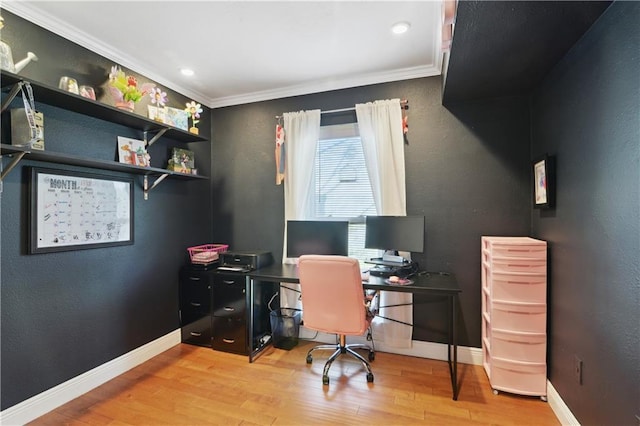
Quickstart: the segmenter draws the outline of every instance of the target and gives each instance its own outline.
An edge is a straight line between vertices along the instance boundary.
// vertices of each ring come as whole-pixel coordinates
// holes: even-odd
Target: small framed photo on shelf
[[[135,165],[146,167],[150,167],[150,157],[146,150],[144,141],[120,136],[118,136],[118,157],[120,163]]]
[[[166,115],[164,123],[186,131],[188,128],[188,120],[189,114],[184,110],[170,107],[166,107]]]
[[[149,119],[163,123],[167,123],[166,112],[167,107],[159,107],[151,105],[148,105],[148,113]]]
[[[533,162],[533,196],[534,208],[545,209],[554,207],[555,195],[554,162],[554,158],[545,154]]]
[[[171,152],[171,157],[169,160],[168,170],[182,173],[191,174],[195,168],[195,156],[194,152],[189,150],[178,148],[173,148]]]

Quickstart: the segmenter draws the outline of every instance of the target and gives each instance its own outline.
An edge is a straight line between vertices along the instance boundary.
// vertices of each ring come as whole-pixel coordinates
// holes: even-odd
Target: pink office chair
[[[348,354],[358,359],[366,369],[367,375],[367,382],[373,382],[374,378],[369,362],[353,349],[358,348],[368,349],[368,357],[371,362],[375,357],[375,350],[364,344],[346,344],[346,335],[361,335],[369,329],[373,316],[368,314],[365,301],[359,264],[357,260],[343,256],[315,255],[304,255],[299,258],[298,268],[301,290],[304,326],[310,329],[338,335],[340,341],[335,345],[321,345],[313,347],[307,354],[306,363],[312,363],[312,351],[330,349],[334,351],[325,364],[322,379],[324,385],[330,384],[328,373],[332,363],[341,354]]]

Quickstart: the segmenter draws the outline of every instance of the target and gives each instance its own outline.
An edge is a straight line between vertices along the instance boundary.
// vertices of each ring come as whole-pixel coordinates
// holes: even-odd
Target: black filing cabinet
[[[200,270],[189,267],[183,267],[180,272],[179,277],[180,316],[181,326],[181,338],[182,342],[203,346],[212,347],[212,330],[211,309],[213,278],[211,271]]]
[[[198,266],[187,265],[182,268],[179,275],[180,298],[181,342],[210,347],[217,350],[249,356],[251,362],[265,345],[264,336],[270,334],[269,312],[268,303],[276,297],[278,289],[277,283],[259,282],[252,287],[245,272],[218,271],[215,266],[205,269]],[[274,306],[279,306],[279,300],[274,300]]]
[[[247,325],[247,284],[246,275],[241,273],[227,273],[217,272],[213,280],[212,322],[213,326],[212,335],[212,349],[241,354],[249,354],[247,339],[248,330]]]

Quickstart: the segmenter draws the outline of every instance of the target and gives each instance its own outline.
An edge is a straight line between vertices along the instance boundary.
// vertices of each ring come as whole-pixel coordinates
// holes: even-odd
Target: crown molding
[[[323,92],[389,82],[440,75],[441,71],[439,66],[420,66],[378,73],[362,74],[355,77],[349,77],[342,79],[335,79],[298,85],[294,85],[276,89],[249,93],[236,96],[223,97],[210,99],[209,108],[216,108],[243,104]]]

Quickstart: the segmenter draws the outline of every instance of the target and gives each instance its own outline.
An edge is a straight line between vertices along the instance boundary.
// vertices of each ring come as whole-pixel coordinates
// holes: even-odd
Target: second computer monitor
[[[287,221],[287,257],[294,258],[304,255],[312,254],[321,255],[337,255],[348,256],[348,221],[318,221],[304,220],[302,221]]]
[[[424,245],[425,220],[424,216],[366,216],[365,248],[384,250],[388,252],[396,252],[400,251],[411,252],[423,252]]]

